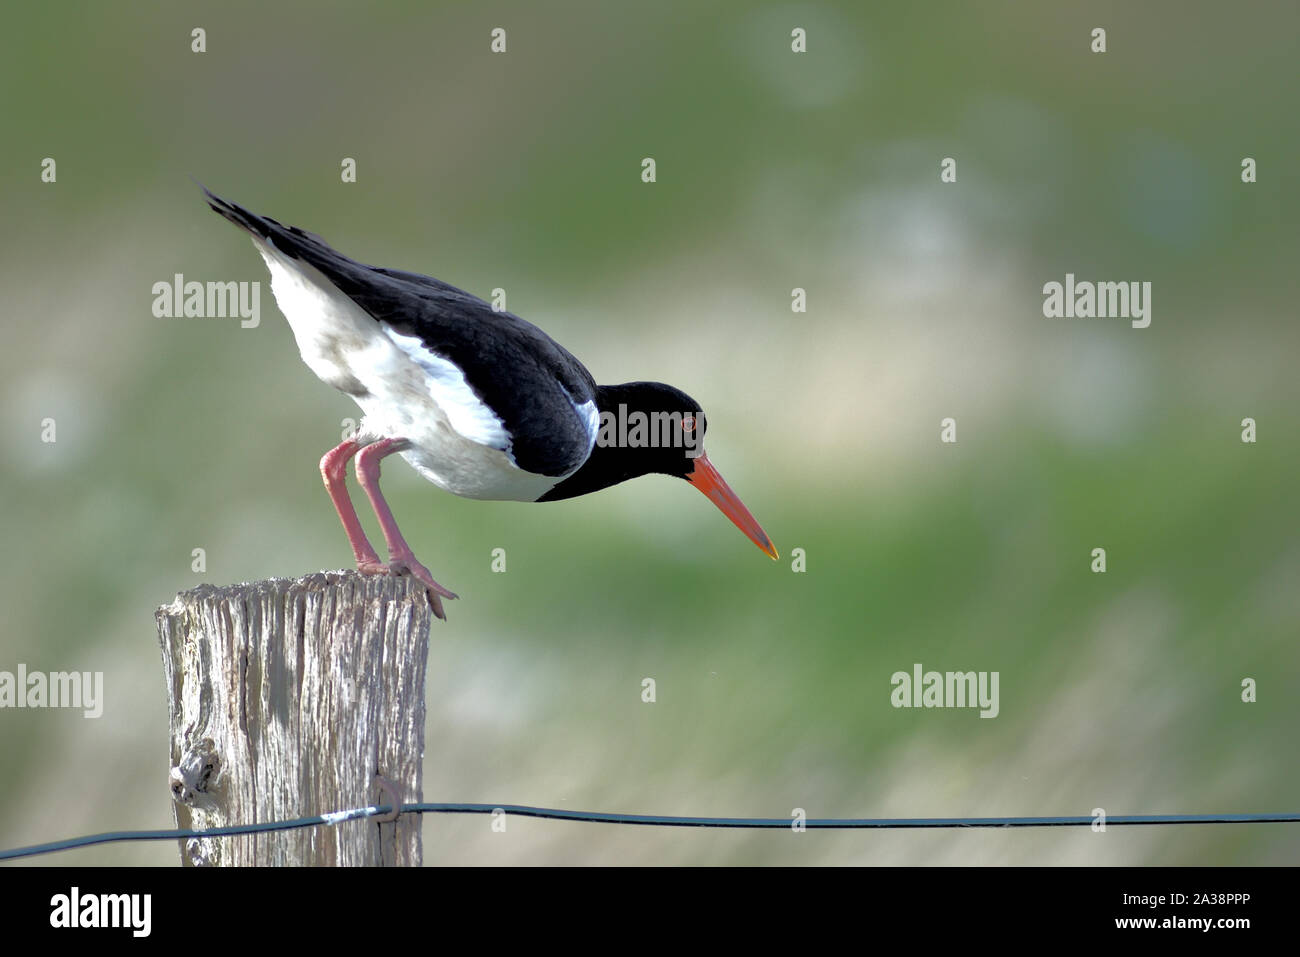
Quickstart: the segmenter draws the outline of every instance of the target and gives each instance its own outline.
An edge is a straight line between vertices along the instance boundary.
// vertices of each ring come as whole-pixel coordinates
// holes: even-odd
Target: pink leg
[[[377,554],[366,537],[347,491],[345,478],[347,462],[362,448],[356,441],[347,440],[324,455],[320,461],[320,469],[325,485],[346,532],[358,566],[382,565]]]
[[[385,570],[395,573],[406,571],[426,585],[434,614],[445,621],[441,598],[455,599],[456,595],[436,582],[427,568],[418,562],[399,530],[396,521],[379,488],[380,460],[387,455],[400,451],[407,446],[406,439],[387,438],[366,446],[357,453],[355,466],[358,480],[370,501],[379,522],[387,544],[390,560]],[[367,568],[358,566],[365,573]]]

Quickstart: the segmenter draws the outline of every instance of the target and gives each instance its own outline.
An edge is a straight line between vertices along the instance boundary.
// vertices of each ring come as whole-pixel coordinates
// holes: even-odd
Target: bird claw
[[[436,582],[427,568],[410,556],[402,556],[387,563],[377,562],[362,562],[358,564],[358,571],[363,574],[390,574],[395,575],[408,574],[426,586],[426,592],[434,615],[441,620],[446,620],[441,598],[456,599],[458,595]]]

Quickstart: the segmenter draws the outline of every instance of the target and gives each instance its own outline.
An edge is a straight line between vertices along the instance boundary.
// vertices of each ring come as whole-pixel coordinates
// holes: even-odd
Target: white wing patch
[[[600,416],[593,398],[580,405],[574,402],[574,407],[586,430],[589,439],[587,452],[589,456],[594,447],[599,434]],[[572,396],[565,390],[566,396],[573,402]]]
[[[452,427],[462,436],[480,444],[504,450],[509,448],[510,436],[499,417],[475,395],[460,369],[453,363],[433,353],[418,337],[399,333],[385,323],[379,323],[387,337],[427,374],[429,390],[435,402],[445,413]]]

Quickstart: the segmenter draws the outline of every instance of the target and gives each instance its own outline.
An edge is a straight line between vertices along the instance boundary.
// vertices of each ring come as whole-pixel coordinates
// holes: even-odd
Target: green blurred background
[[[357,408],[303,366],[251,243],[206,208],[190,176],[257,211],[316,232],[358,260],[433,274],[484,296],[502,286],[510,306],[578,354],[601,382],[660,378],[691,392],[710,413],[709,453],[783,551],[773,564],[684,483],[656,477],[547,507],[454,499],[394,460],[385,473],[388,496],[419,557],[461,596],[432,634],[425,799],[670,814],[900,816],[1299,811],[1297,448],[1297,5],[1274,3],[515,4],[53,4],[6,8],[0,36],[0,309],[4,318],[0,670],[104,670],[106,714],[0,711],[0,847],[110,829],[170,827],[166,705],[152,610],[185,588],[341,567],[350,556],[315,467]],[[495,835],[484,818],[435,818],[423,824],[427,863],[1294,863],[1300,828],[1285,825],[1053,831],[777,834],[607,827],[517,820]],[[1153,282],[1153,324],[1043,319],[1041,285],[1065,276]],[[151,286],[178,273],[189,279],[262,281],[262,324],[153,318]],[[891,673],[924,667],[1001,672],[1001,714],[891,708]],[[56,855],[45,862],[177,864],[175,845],[137,843]],[[958,183],[940,184],[941,158],[958,159]],[[508,53],[489,53],[489,30],[506,28]],[[1108,53],[1088,52],[1094,26],[1108,29]],[[939,443],[943,417],[958,420],[957,445]],[[1242,157],[1259,161],[1259,183],[1240,182]],[[1108,549],[1108,573],[1090,573],[1091,549]],[[808,53],[790,53],[791,28],[807,29]],[[1259,680],[1258,703],[1240,702],[1242,678]],[[808,313],[791,313],[791,288],[807,288]],[[1258,444],[1239,441],[1245,416],[1258,420]],[[490,572],[491,549],[507,549],[508,573]],[[658,183],[640,182],[644,156],[658,161]],[[340,182],[342,158],[357,159],[358,182]],[[42,158],[57,159],[57,183],[40,182]],[[207,53],[190,52],[193,27],[207,29]],[[57,420],[57,443],[39,441],[43,418]],[[645,676],[657,679],[657,704],[639,698]],[[807,573],[791,571],[791,548],[806,549]]]

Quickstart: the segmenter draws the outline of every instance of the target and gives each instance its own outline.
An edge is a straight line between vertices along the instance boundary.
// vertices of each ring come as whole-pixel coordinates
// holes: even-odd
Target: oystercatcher
[[[653,472],[685,478],[703,493],[762,550],[775,560],[779,555],[767,535],[703,453],[704,415],[697,402],[676,388],[652,381],[599,386],[579,360],[533,325],[445,282],[418,274],[360,264],[334,250],[319,237],[253,213],[202,188],[211,209],[247,231],[271,272],[273,294],[291,327],[304,362],[323,381],[352,397],[364,412],[358,434],[325,454],[319,463],[324,482],[363,573],[408,573],[425,584],[434,613],[445,620],[441,598],[456,598],[415,558],[378,486],[380,459],[397,452],[430,482],[456,495],[485,500],[554,501],[592,492]],[[375,512],[387,544],[389,561],[383,563],[365,536],[345,485],[346,464],[354,457],[357,478]]]

